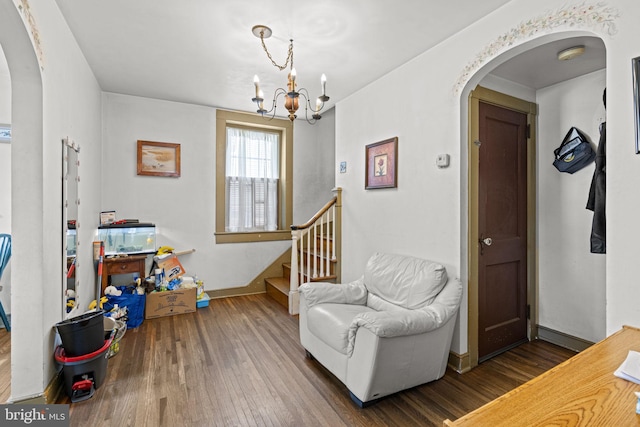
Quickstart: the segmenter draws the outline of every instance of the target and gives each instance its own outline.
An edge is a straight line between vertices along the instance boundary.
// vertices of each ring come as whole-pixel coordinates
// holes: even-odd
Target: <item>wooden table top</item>
[[[625,326],[621,330],[564,362],[554,368],[453,422],[448,420],[443,421],[445,427],[472,426],[476,427],[559,426],[567,427],[578,426],[640,426],[640,416],[635,413],[637,399],[634,392],[640,392],[640,385],[614,376],[614,372],[625,360],[630,350],[640,351],[640,328]]]

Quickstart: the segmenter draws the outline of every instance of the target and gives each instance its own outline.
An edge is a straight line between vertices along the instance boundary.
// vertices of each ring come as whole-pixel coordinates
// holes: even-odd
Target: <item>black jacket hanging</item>
[[[605,216],[606,198],[606,122],[601,124],[600,137],[595,160],[595,169],[591,184],[586,208],[593,211],[593,216],[591,236],[591,253],[606,254],[606,214]]]

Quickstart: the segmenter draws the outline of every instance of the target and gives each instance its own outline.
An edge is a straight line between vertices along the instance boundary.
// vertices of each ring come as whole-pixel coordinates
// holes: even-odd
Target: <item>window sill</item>
[[[276,231],[244,232],[214,232],[216,243],[240,243],[251,242],[274,241],[291,240],[291,231],[287,230],[278,230]]]

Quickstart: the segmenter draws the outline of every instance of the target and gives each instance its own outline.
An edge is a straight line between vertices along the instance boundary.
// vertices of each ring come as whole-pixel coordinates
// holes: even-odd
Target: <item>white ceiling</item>
[[[504,63],[493,70],[492,74],[521,84],[534,89],[539,89],[595,71],[606,68],[606,49],[601,39],[594,37],[575,37],[552,42],[527,51]],[[583,55],[570,60],[563,61],[557,60],[557,55],[561,51],[574,46],[585,46],[585,51]]]
[[[103,90],[240,110],[254,110],[250,99],[254,96],[253,75],[258,74],[266,96],[286,84],[286,71],[280,71],[271,64],[251,29],[256,24],[268,25],[274,35],[265,41],[275,61],[281,64],[285,60],[290,37],[294,39],[294,56],[299,85],[308,89],[312,97],[319,95],[321,73],[328,77],[327,91],[332,103],[341,100],[501,6],[509,0],[450,0],[446,1],[404,0],[323,0],[315,1],[261,0],[56,0]]]
[[[321,73],[328,75],[327,93],[331,98],[329,106],[353,93],[501,6],[510,0],[452,0],[442,2],[375,0],[331,0],[295,2],[282,0],[56,0],[68,24],[103,90],[113,92],[224,108],[250,111],[255,108],[249,99],[254,96],[253,75],[258,74],[267,97],[286,83],[286,72],[278,70],[271,64],[251,29],[256,24],[268,25],[274,34],[265,42],[275,61],[282,64],[286,57],[289,38],[294,38],[294,56],[299,86],[308,88],[312,97],[319,95]],[[495,69],[492,74],[536,89],[603,68],[606,64],[605,47],[599,39],[584,37],[557,41],[526,52]],[[557,61],[557,51],[578,44],[587,46],[585,55],[570,61]]]

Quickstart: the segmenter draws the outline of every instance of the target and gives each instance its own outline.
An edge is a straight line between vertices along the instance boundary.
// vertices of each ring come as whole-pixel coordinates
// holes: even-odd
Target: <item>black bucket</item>
[[[108,359],[108,351],[112,342],[111,338],[102,341],[103,345],[97,351],[78,357],[68,357],[64,349],[60,346],[57,347],[54,354],[56,361],[63,366],[63,370],[65,390],[72,402],[79,402],[91,398],[96,390],[102,383],[105,379],[107,371]]]
[[[72,357],[85,355],[94,352],[102,347],[104,344],[105,333],[103,327],[103,319],[104,311],[88,312],[73,318],[60,322],[55,325],[62,341],[62,346],[67,356]]]

